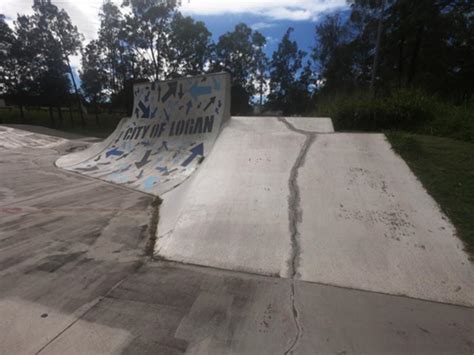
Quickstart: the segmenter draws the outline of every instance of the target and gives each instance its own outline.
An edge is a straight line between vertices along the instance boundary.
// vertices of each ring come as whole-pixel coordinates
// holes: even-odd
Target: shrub
[[[348,96],[319,98],[317,105],[317,115],[331,116],[336,130],[372,131],[393,130],[400,130],[449,137],[467,141],[474,141],[474,112],[467,107],[461,107],[441,101],[434,96],[428,95],[418,90],[405,90],[396,90],[387,96],[375,98],[365,93],[358,93]]]

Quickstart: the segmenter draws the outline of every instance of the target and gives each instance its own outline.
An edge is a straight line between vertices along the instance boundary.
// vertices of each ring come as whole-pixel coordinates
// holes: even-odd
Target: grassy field
[[[62,121],[56,109],[53,112],[54,119],[52,120],[47,109],[42,109],[38,108],[32,109],[25,109],[24,114],[24,119],[22,119],[18,108],[0,108],[0,124],[25,124],[41,126],[52,128],[71,133],[74,133],[86,136],[106,137],[114,130],[121,118],[125,116],[125,113],[111,113],[103,112],[98,115],[98,120],[94,114],[88,114],[84,115],[85,126],[82,128],[80,113],[76,110],[71,112],[67,109],[62,109]]]
[[[474,258],[474,144],[453,139],[398,132],[386,134],[393,148],[406,162],[430,194],[438,203],[454,225],[460,238],[464,241],[467,250]]]

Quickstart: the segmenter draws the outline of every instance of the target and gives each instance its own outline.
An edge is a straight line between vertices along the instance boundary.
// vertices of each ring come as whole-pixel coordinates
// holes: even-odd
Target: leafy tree
[[[163,67],[165,60],[167,38],[169,31],[169,27],[172,16],[178,5],[178,0],[124,0],[123,6],[129,8],[130,12],[124,16],[122,37],[141,60],[141,64],[149,64],[145,69],[145,73],[149,74],[154,80],[162,79],[165,77]]]
[[[13,32],[5,20],[5,16],[0,13],[0,94],[4,94],[8,92],[14,85],[14,77],[11,75],[14,71],[15,63],[15,59],[12,53],[12,47],[15,41],[15,36]]]
[[[321,23],[317,25],[315,29],[317,46],[313,49],[312,57],[315,62],[319,63],[319,70],[320,80],[324,83],[322,91],[329,92],[336,90],[341,93],[353,90],[357,81],[365,75],[369,75],[364,70],[366,67],[365,63],[358,65],[358,60],[355,58],[363,58],[360,53],[357,43],[351,42],[351,29],[349,25],[343,21],[340,15],[336,14],[327,15]]]
[[[115,94],[123,87],[123,83],[127,76],[127,70],[123,67],[127,67],[123,54],[125,50],[123,43],[121,41],[121,36],[123,17],[119,9],[111,0],[107,0],[103,4],[99,13],[100,23],[98,34],[98,41],[90,50],[96,53],[97,56],[102,57],[100,63],[97,62],[105,72],[107,77],[103,84],[106,89]]]
[[[15,60],[11,63],[9,92],[13,95],[17,102],[23,104],[27,98],[34,96],[41,98],[42,103],[50,106],[50,113],[53,106],[57,106],[60,118],[62,118],[59,106],[67,98],[70,91],[70,74],[72,78],[72,71],[69,61],[69,56],[77,53],[81,45],[81,36],[72,24],[66,12],[49,3],[38,3],[33,6],[34,13],[30,16],[19,15],[15,23],[15,35],[10,48],[10,55]]]
[[[474,62],[474,28],[473,23],[474,9],[471,1],[461,0],[422,0],[418,1],[402,0],[350,0],[351,9],[349,19],[345,21],[337,15],[328,16],[324,22],[316,27],[316,33],[319,44],[313,55],[321,65],[320,71],[324,85],[322,92],[349,92],[368,88],[371,81],[371,75],[376,69],[375,86],[377,92],[383,94],[390,93],[393,89],[407,87],[418,88],[459,101],[468,101],[472,96],[474,86],[473,65],[468,63]],[[380,46],[378,52],[378,66],[374,69],[378,28],[380,28]]]
[[[231,110],[232,114],[242,113],[246,113],[251,110],[250,103],[251,98],[259,91],[258,88],[257,76],[261,76],[259,68],[263,74],[262,66],[265,65],[262,49],[266,41],[264,37],[258,32],[254,31],[245,24],[241,23],[236,25],[234,31],[228,32],[220,37],[216,47],[216,62],[213,69],[220,70],[224,70],[230,73],[232,77]]]
[[[173,77],[185,75],[196,75],[204,73],[207,67],[211,64],[213,49],[213,45],[211,41],[211,34],[202,21],[195,21],[190,17],[185,17],[179,13],[176,13],[170,25],[170,33],[168,38],[167,53],[167,60],[169,68],[169,75]]]
[[[298,49],[297,42],[290,39],[293,28],[289,27],[283,37],[272,57],[270,72],[270,87],[271,91],[268,98],[269,99],[268,106],[274,109],[282,110],[285,113],[295,113],[298,109],[298,103],[297,98],[306,95],[308,88],[303,88],[299,79],[299,73],[302,66],[303,59],[307,54],[303,51]]]
[[[82,89],[86,98],[94,104],[96,116],[97,124],[99,124],[97,113],[98,111],[98,104],[105,100],[105,89],[108,78],[106,64],[107,63],[102,56],[100,42],[93,40],[85,48],[82,55],[82,69],[80,74],[82,83]]]

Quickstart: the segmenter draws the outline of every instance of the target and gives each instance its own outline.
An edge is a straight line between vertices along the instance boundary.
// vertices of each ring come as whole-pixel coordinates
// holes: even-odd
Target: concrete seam
[[[55,341],[63,334],[81,319],[92,310],[114,290],[122,284],[131,274],[129,274],[120,280],[102,296],[97,297],[92,305],[82,313],[74,320],[43,346],[36,352],[36,355],[40,354],[44,350],[51,344]],[[140,268],[143,264],[140,264],[139,267]],[[137,272],[136,270],[131,273]]]
[[[302,219],[302,212],[300,206],[300,192],[297,180],[299,170],[304,164],[307,153],[312,144],[316,138],[316,133],[299,129],[294,126],[283,117],[278,117],[278,120],[284,124],[289,130],[305,136],[305,140],[295,161],[291,169],[288,184],[289,189],[288,206],[288,213],[291,242],[291,254],[288,263],[288,273],[291,279],[290,298],[292,306],[292,310],[296,331],[295,337],[289,347],[284,354],[292,354],[297,347],[303,334],[303,328],[300,322],[296,296],[296,280],[299,276],[298,269],[301,252],[301,247],[299,241],[300,234],[298,229],[298,225]]]

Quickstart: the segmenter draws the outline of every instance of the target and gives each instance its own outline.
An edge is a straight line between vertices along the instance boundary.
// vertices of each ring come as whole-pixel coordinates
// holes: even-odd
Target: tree
[[[273,53],[270,70],[270,90],[268,106],[274,109],[282,110],[285,113],[295,113],[298,109],[298,103],[297,98],[304,94],[309,88],[303,88],[299,79],[299,73],[302,66],[303,59],[307,54],[303,51],[298,49],[297,41],[293,41],[289,38],[294,29],[289,27],[278,46],[277,50]]]
[[[145,69],[145,73],[149,74],[154,80],[164,79],[165,75],[163,68],[165,60],[167,38],[169,31],[169,27],[172,16],[178,5],[177,0],[124,0],[123,5],[129,8],[131,14],[126,14],[123,24],[123,30],[122,35],[123,39],[127,41],[127,45],[134,51],[136,55],[142,59],[141,63],[144,65],[150,64]]]
[[[8,92],[14,84],[14,78],[12,75],[15,63],[15,59],[12,53],[12,47],[15,41],[15,36],[13,32],[6,22],[4,15],[0,14],[0,94],[4,94]]]
[[[94,104],[97,125],[99,125],[99,121],[97,113],[98,111],[98,104],[105,100],[105,90],[108,77],[106,65],[107,61],[102,57],[100,42],[93,40],[85,48],[82,54],[82,69],[80,74],[82,83],[82,90],[86,98]]]
[[[418,1],[402,0],[377,0],[350,0],[351,10],[349,19],[344,21],[337,14],[329,16],[316,28],[318,45],[312,56],[320,62],[320,71],[324,85],[321,93],[339,92],[350,92],[356,90],[365,90],[373,84],[375,90],[381,94],[388,94],[391,90],[405,87],[418,88],[457,100],[468,100],[472,95],[474,85],[472,65],[468,64],[474,62],[473,27],[474,9],[471,2],[464,0],[422,0]],[[381,11],[383,3],[386,9]]]
[[[102,58],[100,62],[101,69],[105,71],[106,79],[103,84],[105,89],[116,95],[123,87],[123,84],[127,77],[128,70],[124,69],[130,66],[126,64],[130,61],[125,62],[123,54],[125,50],[120,38],[122,29],[123,17],[118,7],[109,0],[106,0],[103,4],[99,13],[100,23],[98,34],[98,41],[90,51],[94,50]]]
[[[251,110],[250,103],[251,98],[259,91],[259,84],[257,76],[261,76],[264,72],[261,67],[265,65],[264,56],[262,49],[266,41],[264,37],[258,32],[254,31],[245,24],[241,23],[236,25],[234,31],[228,32],[220,37],[216,47],[216,62],[213,69],[220,70],[224,70],[230,73],[232,78],[231,101],[231,111],[233,114],[242,113],[246,113]],[[260,68],[261,74],[258,73]]]
[[[52,107],[57,106],[60,119],[63,119],[59,107],[66,99],[70,91],[70,74],[72,77],[72,70],[69,63],[69,56],[77,53],[81,45],[81,36],[72,24],[66,12],[49,3],[38,3],[33,6],[34,13],[30,16],[19,16],[15,22],[15,36],[10,48],[10,54],[14,60],[11,64],[10,72],[11,83],[8,90],[21,106],[29,98],[36,96],[45,104],[50,106],[50,112],[53,123]]]
[[[195,21],[190,17],[185,17],[179,13],[176,13],[170,25],[170,33],[168,38],[167,53],[167,60],[169,68],[169,75],[173,77],[188,75],[196,75],[204,73],[206,69],[210,65],[212,60],[213,46],[211,39],[211,34],[208,30],[203,22],[199,21]]]
[[[320,82],[324,83],[322,90],[326,92],[330,92],[336,90],[340,92],[349,92],[354,88],[355,84],[363,74],[357,69],[366,67],[363,65],[357,65],[357,58],[362,58],[358,53],[358,48],[356,44],[351,41],[349,24],[344,23],[339,14],[335,14],[327,15],[320,24],[315,27],[316,42],[317,44],[313,49],[312,57],[315,62],[319,63],[319,78]]]

